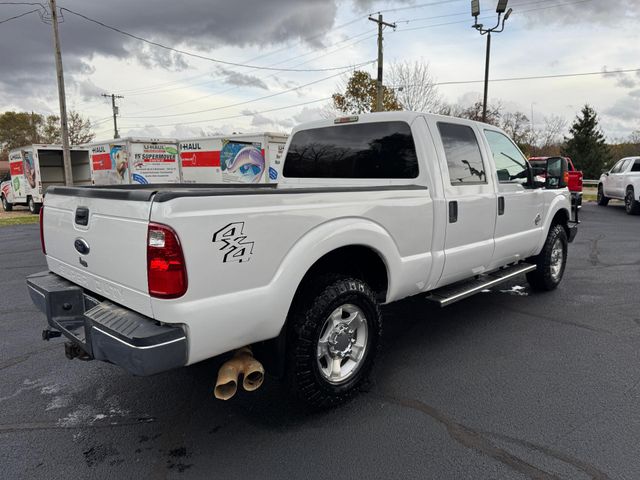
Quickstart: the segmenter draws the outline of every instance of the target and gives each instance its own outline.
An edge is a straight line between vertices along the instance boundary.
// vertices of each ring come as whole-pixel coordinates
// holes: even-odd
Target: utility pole
[[[64,79],[58,24],[58,16],[56,0],[49,0],[53,33],[58,92],[60,109],[61,131],[63,150],[63,159],[65,186],[71,186],[73,182],[68,130],[66,101]]]
[[[487,35],[485,69],[483,107],[482,122],[486,122],[488,97],[489,70],[490,60],[491,38],[491,33],[499,33],[504,31],[505,23],[513,11],[510,7],[507,11],[508,0],[498,0],[498,4],[496,10],[498,14],[498,20],[496,25],[491,28],[484,28],[483,24],[478,24],[478,17],[480,14],[480,7],[479,0],[472,0],[471,5],[472,15],[475,19],[474,23],[471,27],[476,29],[481,35]],[[504,18],[501,17],[504,13]]]
[[[113,119],[114,125],[114,138],[116,139],[120,138],[118,131],[117,125],[117,121],[118,107],[116,104],[116,98],[120,99],[124,98],[124,97],[120,95],[110,94],[102,94],[103,97],[111,98],[112,102]]]
[[[378,36],[377,40],[378,48],[377,72],[376,105],[375,111],[380,112],[384,110],[383,101],[383,36],[382,34],[384,25],[396,29],[396,24],[384,22],[382,14],[378,13],[378,19],[369,17],[369,20],[378,24]]]

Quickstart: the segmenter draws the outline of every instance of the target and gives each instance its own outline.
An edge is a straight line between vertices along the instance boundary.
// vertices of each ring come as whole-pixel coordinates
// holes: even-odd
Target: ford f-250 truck
[[[252,354],[270,370],[284,376],[294,394],[313,406],[332,406],[348,398],[368,375],[381,340],[381,305],[417,294],[443,307],[522,273],[535,290],[553,290],[563,278],[569,244],[578,230],[573,222],[569,194],[562,182],[566,165],[561,159],[550,160],[544,184],[536,182],[526,158],[500,128],[471,121],[422,113],[388,112],[328,120],[297,126],[288,140],[281,181],[277,186],[153,185],[110,187],[51,187],[47,193],[41,219],[41,237],[49,271],[30,276],[27,283],[33,300],[47,316],[49,327],[42,333],[45,339],[64,334],[67,357],[110,361],[139,376],[191,364],[241,348],[220,374],[216,396],[230,398],[242,373],[246,389],[255,388],[262,372],[246,371]]]

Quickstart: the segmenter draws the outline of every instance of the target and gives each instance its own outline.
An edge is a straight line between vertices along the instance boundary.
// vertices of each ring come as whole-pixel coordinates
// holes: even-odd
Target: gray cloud
[[[616,85],[623,88],[634,88],[638,82],[633,78],[632,74],[628,73],[618,72],[612,72],[608,71],[607,65],[602,68],[602,72],[605,72],[603,76],[606,78],[616,78]]]
[[[519,7],[517,2],[513,1],[508,5],[514,9],[514,18],[524,17],[529,24],[566,25],[584,24],[588,27],[597,24],[615,28],[625,21],[635,22],[640,18],[640,2],[625,0],[595,0],[595,1],[551,3],[538,6],[531,5]]]
[[[268,86],[263,80],[256,76],[233,71],[223,67],[218,67],[218,74],[222,76],[225,83],[235,86],[244,87],[246,86],[269,90]]]
[[[259,113],[256,111],[246,109],[242,111],[241,110],[241,114],[251,116],[251,125],[255,127],[261,128],[265,128],[274,126],[280,129],[290,129],[293,127],[294,123],[292,119],[280,119],[268,117]]]
[[[292,40],[306,41],[315,45],[322,41],[322,35],[332,27],[337,9],[336,0],[236,0],[191,0],[187,3],[165,0],[147,1],[111,0],[107,2],[88,2],[81,0],[66,0],[63,6],[113,26],[151,40],[187,50],[197,50],[215,58],[215,48],[226,46],[244,47],[253,45],[268,46]],[[34,95],[46,101],[55,101],[55,71],[51,40],[51,27],[41,22],[36,13],[4,24],[0,30],[0,62],[3,74],[0,78],[0,98],[22,98],[24,102]],[[171,70],[186,69],[192,60],[174,53],[144,44],[65,12],[60,31],[66,81],[69,86],[82,81],[91,70],[96,55],[135,60],[147,67],[159,66]],[[226,79],[231,83],[244,82],[264,89],[264,83],[241,74],[229,74]],[[9,16],[27,11],[27,6],[5,6],[1,10]]]

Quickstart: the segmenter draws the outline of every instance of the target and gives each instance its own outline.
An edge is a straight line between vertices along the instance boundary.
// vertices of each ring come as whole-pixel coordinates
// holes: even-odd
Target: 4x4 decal
[[[243,233],[244,227],[244,222],[235,222],[227,225],[214,233],[212,241],[215,243],[221,242],[223,244],[219,250],[225,253],[223,258],[223,262],[244,262],[249,261],[253,250],[254,242],[246,241],[247,236]]]

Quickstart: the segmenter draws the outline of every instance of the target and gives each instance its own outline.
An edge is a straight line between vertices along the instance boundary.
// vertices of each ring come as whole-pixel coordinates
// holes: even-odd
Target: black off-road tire
[[[8,212],[12,211],[13,205],[12,203],[8,202],[5,196],[3,194],[2,199],[2,206],[4,211]]]
[[[551,227],[542,250],[537,256],[529,260],[537,265],[536,270],[527,273],[526,277],[529,284],[534,291],[549,291],[554,290],[558,286],[562,279],[566,265],[568,244],[567,234],[563,226],[555,224]],[[561,265],[559,275],[552,275],[552,252],[557,240],[562,245],[562,254]]]
[[[609,202],[610,199],[604,195],[603,187],[602,183],[598,185],[597,196],[597,204],[601,206],[607,206]]]
[[[28,206],[30,213],[35,214],[39,214],[42,204],[38,203],[36,203],[33,199],[33,197],[29,197],[28,204]]]
[[[367,381],[379,349],[382,330],[382,318],[375,292],[364,282],[356,278],[342,278],[334,277],[320,277],[313,282],[315,288],[307,288],[295,302],[288,320],[286,377],[290,392],[301,402],[312,409],[329,408],[343,403],[353,396]],[[346,304],[355,305],[363,311],[367,324],[367,345],[360,366],[344,383],[332,384],[321,374],[317,359],[318,342],[325,322],[335,309]]]
[[[632,215],[640,215],[640,203],[635,198],[635,193],[633,187],[629,187],[626,191],[625,196],[625,209],[627,214]]]

